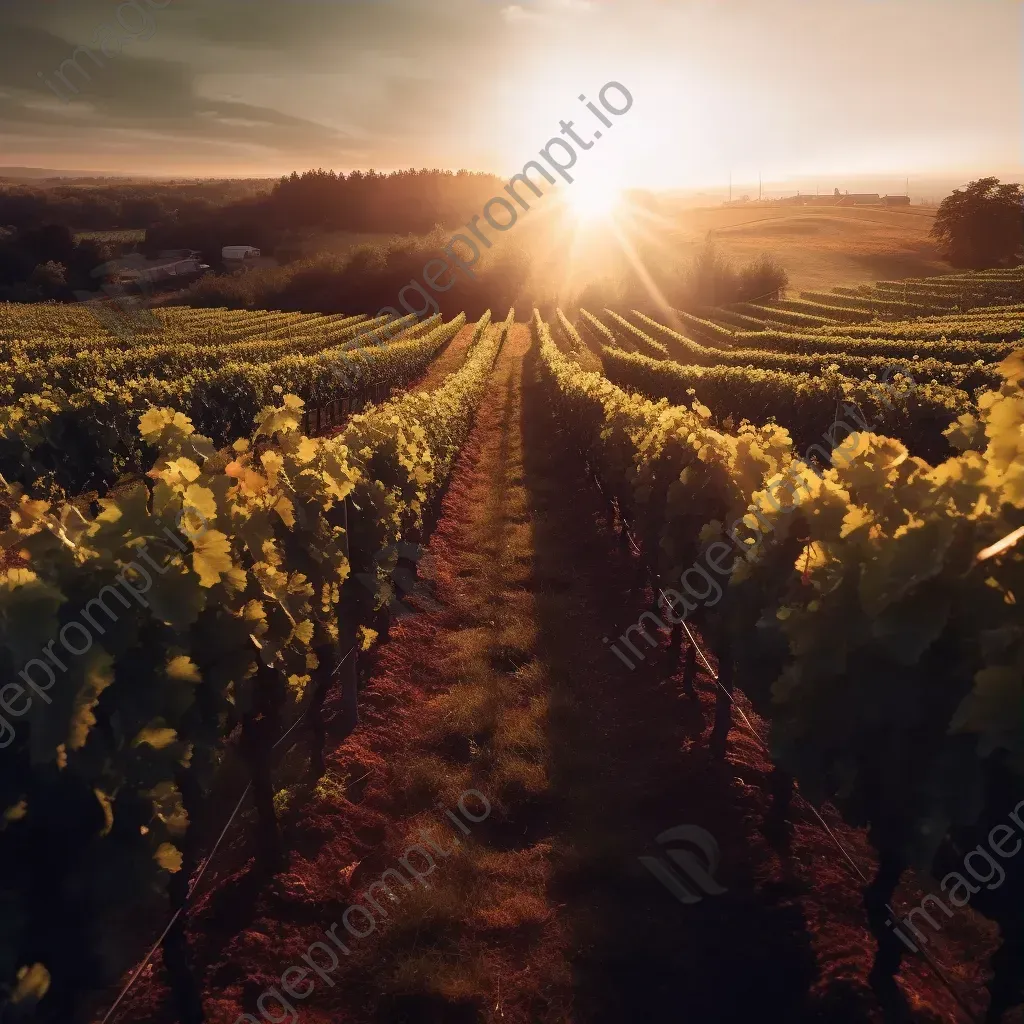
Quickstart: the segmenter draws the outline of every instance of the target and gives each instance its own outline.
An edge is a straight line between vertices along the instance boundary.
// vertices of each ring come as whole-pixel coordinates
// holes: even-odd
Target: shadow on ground
[[[534,515],[534,580],[540,621],[539,656],[549,661],[555,685],[549,721],[553,796],[564,826],[556,842],[556,871],[550,903],[565,905],[572,924],[576,1021],[588,1024],[691,1018],[706,1024],[764,1018],[789,1022],[811,1019],[802,1013],[807,991],[817,973],[802,913],[781,886],[762,886],[764,840],[751,841],[748,814],[731,764],[711,762],[699,737],[705,720],[710,724],[710,705],[699,707],[682,696],[677,681],[659,674],[660,650],[632,672],[603,646],[602,637],[616,637],[644,610],[644,595],[635,588],[636,564],[613,538],[599,497],[567,435],[557,427],[540,380],[536,346],[524,360],[523,421],[526,483]],[[679,902],[638,862],[639,855],[657,853],[656,835],[682,823],[697,825],[711,832],[723,851],[718,879],[729,891],[688,906]]]

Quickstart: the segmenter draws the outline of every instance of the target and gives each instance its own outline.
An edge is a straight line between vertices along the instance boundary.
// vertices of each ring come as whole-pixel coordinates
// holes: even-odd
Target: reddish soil
[[[409,599],[417,614],[399,619],[368,665],[359,728],[328,758],[329,774],[315,790],[293,785],[279,801],[292,856],[289,871],[265,882],[246,860],[252,844],[247,828],[236,826],[191,913],[189,929],[209,1020],[222,1024],[258,1017],[256,1000],[328,930],[387,868],[398,868],[423,827],[440,849],[427,883],[384,904],[369,937],[348,940],[350,952],[293,1007],[308,1024],[432,1023],[611,1024],[684,1018],[704,1022],[877,1022],[885,1018],[866,980],[874,948],[862,904],[862,884],[805,804],[795,803],[790,849],[782,854],[762,835],[771,765],[752,736],[735,724],[724,763],[707,754],[716,687],[707,672],[697,676],[698,699],[687,698],[662,646],[631,671],[605,648],[601,638],[618,636],[651,601],[638,583],[637,561],[621,542],[571,442],[552,418],[525,327],[515,327],[499,359],[494,381],[458,464],[420,571],[431,600]],[[726,891],[687,906],[677,901],[637,860],[658,853],[657,834],[684,823],[708,830],[722,851],[716,878]],[[930,947],[979,1015],[994,927],[965,909]],[[910,1006],[906,1020],[930,1024],[967,1020],[923,960],[908,957],[899,980]],[[159,964],[146,972],[114,1021],[170,1021]],[[867,838],[825,808],[824,818],[866,876],[875,869]],[[452,810],[468,788],[486,794],[492,810],[484,822],[456,827],[436,805]],[[923,893],[907,886],[896,902],[905,912]],[[294,1020],[271,999],[266,1019]],[[740,697],[739,703],[762,735],[766,729]]]
[[[441,384],[447,376],[460,368],[468,355],[469,347],[475,328],[475,324],[467,324],[444,348],[433,360],[422,377],[408,386],[405,390],[433,390]]]

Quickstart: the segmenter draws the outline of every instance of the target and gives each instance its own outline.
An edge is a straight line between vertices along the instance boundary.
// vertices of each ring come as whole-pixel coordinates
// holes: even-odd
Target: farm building
[[[842,206],[881,205],[881,198],[879,194],[856,194],[846,193],[841,195],[835,205]]]
[[[180,258],[176,256],[171,256],[149,260],[137,254],[131,254],[123,258],[104,264],[102,270],[105,275],[123,283],[136,282],[157,283],[199,274],[209,268],[194,257]]]

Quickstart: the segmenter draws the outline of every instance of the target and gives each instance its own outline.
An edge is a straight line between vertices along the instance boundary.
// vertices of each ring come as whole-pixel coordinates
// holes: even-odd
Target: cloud
[[[501,14],[505,21],[511,24],[531,23],[543,21],[543,16],[537,12],[529,11],[518,5],[512,5],[501,9]]]
[[[275,168],[303,166],[310,162],[341,167],[375,163],[374,153],[393,149],[380,143],[426,135],[431,121],[435,130],[454,103],[449,72],[456,61],[472,76],[482,29],[498,16],[474,0],[454,0],[440,11],[431,0],[283,4],[276,0],[178,0],[156,12],[156,30],[145,38],[112,43],[106,57],[99,48],[116,24],[108,0],[78,0],[74,9],[57,4],[12,7],[0,0],[0,150],[13,159],[35,159],[40,152],[74,152],[77,164],[140,170],[149,169],[151,156],[171,151],[184,161],[192,144],[208,163],[219,149],[232,162],[242,150],[271,157]],[[78,92],[68,89],[57,74],[61,67]],[[66,61],[75,57],[84,74]]]
[[[555,17],[563,15],[575,15],[588,13],[594,9],[594,3],[590,0],[538,0],[531,9],[515,4],[502,8],[501,13],[504,20],[509,24],[538,23],[546,20],[550,17]]]
[[[562,104],[614,77],[648,98],[648,116],[664,113],[643,167],[672,164],[672,175],[715,181],[744,161],[755,170],[880,160],[908,165],[963,164],[1019,165],[1021,120],[1019,0],[907,0],[885,6],[885,32],[847,3],[823,0],[806,19],[806,0],[733,0],[715,5],[702,0],[171,0],[155,11],[155,31],[120,41],[67,105],[46,84],[80,46],[96,46],[116,20],[118,0],[0,0],[0,151],[11,164],[88,167],[174,173],[271,173],[317,165],[339,169],[423,165],[501,169],[521,163],[558,121]],[[934,76],[935,53],[962,55]],[[975,103],[979,80],[985,80],[989,102]],[[870,75],[865,72],[864,48],[875,53]],[[907,109],[915,112],[912,130],[900,118]]]

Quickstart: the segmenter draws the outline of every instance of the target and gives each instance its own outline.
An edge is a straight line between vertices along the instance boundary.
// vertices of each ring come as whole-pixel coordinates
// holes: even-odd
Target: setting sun
[[[577,180],[569,188],[566,201],[574,214],[579,220],[589,221],[608,218],[621,203],[622,195],[621,188],[609,178],[602,178],[591,180]]]

